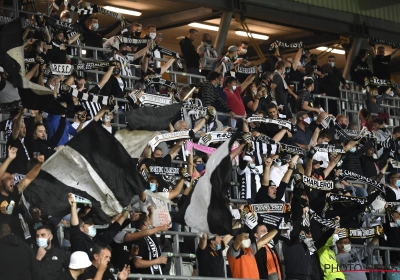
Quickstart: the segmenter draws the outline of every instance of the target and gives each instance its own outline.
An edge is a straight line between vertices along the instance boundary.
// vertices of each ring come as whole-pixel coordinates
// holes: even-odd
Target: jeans
[[[361,187],[352,186],[355,188],[355,195],[358,197],[367,197],[368,195],[367,190],[365,188]]]

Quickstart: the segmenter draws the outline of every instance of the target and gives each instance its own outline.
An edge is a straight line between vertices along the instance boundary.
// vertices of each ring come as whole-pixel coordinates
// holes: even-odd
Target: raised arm
[[[341,159],[341,155],[338,155],[335,159],[331,160],[327,168],[323,171],[324,175],[324,178],[328,177],[328,176],[330,173],[340,160]]]
[[[30,184],[38,175],[40,171],[41,167],[45,160],[43,155],[41,155],[37,157],[38,164],[37,162],[37,164],[34,168],[27,173],[27,174],[17,185],[19,193],[22,193]]]
[[[183,178],[181,178],[181,179],[175,187],[170,193],[169,191],[169,199],[171,200],[177,197],[181,192],[183,188],[185,179]]]
[[[202,250],[204,250],[207,246],[207,234],[205,233],[204,232],[199,240],[198,248]]]
[[[245,91],[246,88],[252,83],[256,76],[256,74],[251,74],[251,75],[247,77],[245,81],[240,85],[242,92]]]
[[[273,229],[273,230],[269,232],[260,239],[257,242],[257,250],[259,250],[271,241],[275,236],[278,232],[276,229]]]
[[[164,74],[171,66],[174,63],[175,59],[176,58],[172,58],[168,61],[162,66],[161,67],[160,75]]]
[[[269,186],[270,174],[270,170],[272,163],[272,159],[270,158],[264,158],[265,167],[264,168],[262,181],[262,185],[265,186]]]
[[[148,45],[142,49],[135,53],[134,57],[134,61],[135,60],[141,57],[145,54],[146,54],[149,49],[151,45],[150,44]]]
[[[172,148],[169,153],[170,156],[173,161],[178,154],[181,149],[184,142],[184,140],[179,140]]]
[[[15,159],[16,155],[18,149],[14,147],[8,146],[8,156],[5,160],[0,166],[0,179],[6,171],[10,163]]]
[[[98,84],[99,88],[102,89],[106,83],[107,83],[111,76],[114,68],[116,67],[114,66],[110,66],[108,69],[108,70],[104,75]]]
[[[22,107],[21,107],[16,118],[13,123],[12,128],[12,139],[14,140],[18,138],[21,125],[22,121],[22,119],[25,109]]]
[[[145,237],[150,236],[159,232],[166,231],[170,228],[170,225],[168,224],[164,225],[163,225],[149,229],[142,230],[139,232],[137,232],[127,233],[124,238],[124,242],[131,242],[139,239]]]
[[[77,210],[77,206],[75,202],[74,201],[74,195],[71,193],[69,193],[69,195],[68,200],[71,207],[70,224],[72,226],[78,226],[79,224],[79,220]]]

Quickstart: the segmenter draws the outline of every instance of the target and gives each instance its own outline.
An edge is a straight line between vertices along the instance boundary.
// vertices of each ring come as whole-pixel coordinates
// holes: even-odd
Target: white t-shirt
[[[102,123],[103,128],[107,130],[111,135],[112,133],[112,126],[108,127],[103,124]]]
[[[122,91],[123,93],[124,91],[125,86],[123,80],[121,78],[117,78],[119,85]]]
[[[146,195],[146,199],[143,203],[141,200],[140,203],[141,211],[144,212],[148,213],[147,207],[148,208],[151,204],[154,208],[153,219],[153,226],[155,227],[167,224],[171,222],[171,217],[169,211],[168,203],[165,202],[156,198],[152,197]],[[157,195],[164,197],[168,199],[169,199],[169,192],[158,192]]]

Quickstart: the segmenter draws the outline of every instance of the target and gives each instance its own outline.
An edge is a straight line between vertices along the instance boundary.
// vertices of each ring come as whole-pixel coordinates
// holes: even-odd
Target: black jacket
[[[200,57],[194,45],[193,45],[191,40],[187,37],[183,38],[180,42],[181,51],[185,60],[186,66],[186,68],[199,68],[199,61]]]
[[[121,89],[119,85],[118,79],[114,76],[111,76],[110,78],[101,90],[100,93],[102,95],[109,96],[113,96],[116,98],[124,98],[124,93]],[[124,88],[126,87],[126,83],[124,79],[121,77],[122,80],[124,84]]]
[[[348,152],[346,153],[346,157],[343,161],[343,164],[342,169],[354,172],[363,176],[365,176],[364,175],[360,161],[361,156],[364,154],[373,143],[373,140],[369,140],[365,145],[358,149],[354,152]]]
[[[52,42],[52,48],[48,50],[48,51],[46,54],[44,59],[47,64],[51,62],[51,63],[56,64],[65,64],[67,60],[67,51],[65,50],[61,50],[58,44],[59,43],[56,43]]]
[[[373,76],[372,72],[369,70],[369,66],[367,62],[366,61],[362,61],[360,57],[356,56],[353,61],[350,68],[350,72],[351,80],[358,83],[359,84],[364,86],[365,82],[364,83],[364,78],[368,78]]]
[[[392,189],[391,187],[385,187],[386,192],[385,196],[385,200],[388,202],[394,202],[399,201],[396,198],[396,194]]]
[[[34,280],[39,279],[38,268],[38,264],[33,251],[30,247],[17,236],[12,234],[10,234],[0,238],[0,279],[15,279]]]
[[[43,260],[38,261],[40,277],[41,280],[53,280],[58,278],[65,269],[68,269],[69,259],[66,251],[55,247],[50,248],[42,259]]]
[[[40,152],[40,154],[45,156],[45,160],[46,160],[51,157],[54,153],[54,148],[58,146],[57,145],[61,138],[64,132],[66,124],[66,118],[61,116],[60,121],[60,122],[57,129],[55,134],[50,138],[46,140],[43,140],[39,138],[33,140],[31,149],[29,149],[30,155],[31,157],[34,152]]]
[[[286,279],[298,279],[303,280],[310,279],[313,271],[312,262],[310,252],[305,244],[299,240],[299,236],[301,229],[301,219],[293,224],[293,229],[290,234],[290,240],[285,238],[282,245],[282,249],[284,257],[286,275]]]

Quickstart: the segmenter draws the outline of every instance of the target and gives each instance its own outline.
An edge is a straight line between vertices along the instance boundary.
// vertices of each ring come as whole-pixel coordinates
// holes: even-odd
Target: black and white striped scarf
[[[383,193],[385,193],[385,187],[381,184],[377,182],[376,181],[366,177],[354,172],[346,170],[341,170],[339,176],[338,175],[335,179],[335,181],[341,181],[347,178],[362,182],[370,185],[374,187],[379,191]]]
[[[326,227],[334,229],[335,228],[339,228],[340,226],[340,221],[335,218],[331,219],[325,219],[321,217],[317,214],[311,209],[309,209],[310,216],[310,220],[312,220],[312,219],[325,226]]]
[[[382,225],[378,225],[373,227],[351,228],[343,228],[338,234],[338,235],[340,239],[349,237],[350,238],[368,239],[374,237],[383,235],[384,233]]]

